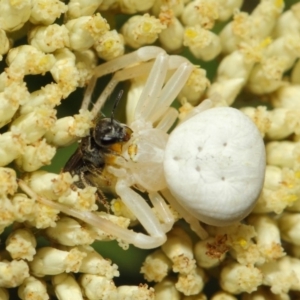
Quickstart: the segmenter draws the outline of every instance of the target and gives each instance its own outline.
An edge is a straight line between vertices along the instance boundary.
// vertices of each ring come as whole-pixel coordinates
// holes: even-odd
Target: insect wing
[[[63,172],[70,172],[73,176],[73,174],[77,174],[77,170],[78,172],[84,165],[83,158],[82,160],[83,155],[80,147],[78,147],[76,151],[74,153],[69,159],[65,165],[63,169]]]

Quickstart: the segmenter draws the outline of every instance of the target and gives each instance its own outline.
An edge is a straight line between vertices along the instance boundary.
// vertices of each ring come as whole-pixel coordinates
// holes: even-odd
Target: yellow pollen
[[[184,34],[190,38],[195,38],[197,36],[197,32],[196,31],[191,29],[188,29],[184,32],[186,33]]]
[[[244,238],[240,238],[238,241],[238,243],[239,243],[241,247],[245,248],[246,247],[248,243],[247,242]]]
[[[143,25],[143,31],[146,32],[150,32],[152,28],[151,24],[149,22],[145,22]]]
[[[272,43],[272,38],[270,37],[269,37],[265,38],[265,39],[261,41],[260,46],[261,48],[265,48],[266,47],[270,44]]]
[[[288,195],[284,197],[284,202],[288,203],[292,203],[298,200],[298,196],[294,194],[290,194],[292,195]]]

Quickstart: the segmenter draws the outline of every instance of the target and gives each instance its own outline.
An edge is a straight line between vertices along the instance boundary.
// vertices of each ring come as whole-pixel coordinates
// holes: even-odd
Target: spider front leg
[[[100,229],[107,234],[112,236],[126,243],[131,244],[139,248],[144,249],[152,249],[160,246],[164,243],[166,239],[166,235],[161,230],[160,232],[159,226],[151,232],[155,233],[155,236],[149,236],[142,233],[138,233],[128,229],[121,227],[106,219],[99,216],[92,212],[88,211],[81,211],[48,199],[39,195],[32,190],[24,181],[18,180],[19,185],[22,190],[33,199],[34,199],[40,203],[57,210],[67,215],[71,216],[80,220],[92,226]]]
[[[165,51],[161,48],[153,46],[147,46],[139,49],[133,52],[122,56],[102,64],[95,68],[93,77],[91,79],[85,93],[81,108],[87,110],[91,102],[91,98],[97,79],[105,75],[110,74],[137,64],[151,60],[155,58],[160,54],[165,54]],[[111,81],[98,99],[93,109],[94,116],[100,111],[100,110],[107,98],[111,93],[117,84],[118,82],[129,79],[138,75],[136,73],[137,69],[133,69],[134,71],[128,74],[122,75],[117,79],[116,73],[114,77]],[[138,73],[142,74],[148,71],[147,67],[141,68],[139,64]]]

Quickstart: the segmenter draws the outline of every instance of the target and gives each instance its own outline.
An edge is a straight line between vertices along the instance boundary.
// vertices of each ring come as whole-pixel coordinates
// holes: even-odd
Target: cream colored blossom
[[[29,273],[29,268],[27,264],[24,260],[15,260],[9,261],[5,260],[1,260],[0,263],[0,287],[11,288],[19,286],[24,280],[25,279],[30,276]]]
[[[103,1],[104,0],[70,0],[68,4],[68,10],[66,14],[68,19],[74,19],[78,18],[82,16],[89,16],[95,13],[95,12],[99,6]]]
[[[46,229],[47,236],[58,243],[62,245],[69,246],[88,245],[93,243],[94,239],[91,233],[87,229],[83,227],[75,220],[71,218],[67,217],[61,217],[56,223],[55,227],[50,227]]]
[[[184,24],[188,26],[200,25],[202,28],[210,29],[214,26],[215,20],[219,18],[219,1],[215,0],[195,0],[187,4],[184,9],[181,17]]]
[[[161,282],[168,274],[171,269],[172,264],[168,257],[160,250],[158,250],[148,255],[141,269],[141,273],[143,273],[146,280],[150,282],[153,281],[157,282]]]
[[[29,299],[32,298],[32,299],[47,300],[49,299],[49,296],[47,292],[46,283],[42,280],[34,278],[36,277],[31,276],[27,277],[19,287],[18,290],[18,296],[23,300]]]
[[[180,21],[175,17],[172,15],[174,14],[169,11],[166,12],[162,12],[159,16],[159,18],[163,21],[161,22],[166,24],[167,28],[163,30],[162,31],[159,35],[159,40],[163,47],[168,51],[173,52],[181,49],[183,45],[184,28]]]
[[[69,46],[69,38],[68,31],[64,25],[59,26],[58,24],[53,24],[48,26],[38,26],[34,27],[30,33],[28,38],[31,45],[44,52],[47,53],[53,52],[58,49],[64,48]]]
[[[178,279],[178,280],[175,285],[178,291],[182,293],[187,296],[199,294],[202,290],[204,286],[206,280],[206,276],[204,270],[198,267],[197,268],[186,274],[179,274]]]
[[[236,294],[243,292],[251,293],[257,289],[257,287],[263,283],[263,277],[262,272],[258,269],[252,266],[244,266],[237,263],[232,262],[223,268],[220,275],[221,279],[220,283],[222,288],[226,291],[231,293]]]
[[[153,43],[158,39],[158,35],[161,31],[167,27],[161,23],[160,20],[156,19],[154,16],[150,16],[149,14],[142,15],[144,16],[137,15],[130,18],[123,26],[121,30],[125,40],[126,44],[133,48],[137,48],[144,45]]]
[[[57,146],[66,146],[71,144],[75,142],[78,138],[83,137],[87,135],[92,124],[92,116],[90,112],[86,111],[80,111],[78,115],[67,117],[62,118],[57,120],[52,128],[47,132],[45,136],[48,142]]]
[[[164,280],[158,283],[154,286],[155,292],[155,299],[158,300],[172,299],[176,300],[180,300],[181,298],[181,293],[177,290],[175,286],[175,282],[172,279],[166,278]]]
[[[57,275],[64,272],[73,272],[78,273],[82,260],[85,256],[87,255],[76,248],[69,249],[71,251],[65,251],[50,247],[43,247],[39,248],[34,258],[29,264],[30,270],[33,275],[37,277],[43,277],[46,275]]]
[[[39,24],[48,25],[52,24],[55,20],[55,19],[59,18],[61,14],[66,12],[67,10],[67,6],[62,1],[56,0],[34,0],[33,2],[32,0],[32,5],[30,17],[30,22],[34,24]]]
[[[89,49],[95,42],[98,38],[109,30],[109,26],[106,20],[99,14],[91,16],[84,16],[68,21],[65,25],[69,31],[70,45],[71,49],[79,51],[83,51]]]
[[[45,139],[43,139],[25,147],[23,152],[15,161],[20,170],[26,171],[29,172],[34,171],[46,165],[50,165],[51,161],[54,156],[56,152],[56,148],[48,144],[47,144]]]
[[[190,238],[181,228],[175,228],[168,234],[168,238],[165,244],[162,245],[162,249],[166,256],[173,262],[172,268],[174,272],[178,272],[182,274],[187,274],[196,268],[196,263],[194,259],[193,254],[192,243]]]
[[[138,0],[120,0],[119,2],[120,8],[123,13],[129,14],[133,14],[139,12],[144,12],[149,10],[153,5],[155,1],[155,0],[142,1]]]
[[[6,60],[9,66],[9,67],[6,71],[10,79],[22,80],[25,75],[32,74],[32,75],[37,74],[43,74],[50,70],[53,66],[55,62],[55,57],[51,54],[46,54],[40,51],[34,47],[29,45],[23,45],[18,47],[11,49],[8,54]]]
[[[83,299],[83,297],[81,289],[79,285],[73,276],[69,274],[63,273],[59,274],[52,277],[52,283],[54,287],[54,291],[59,300],[64,300],[71,299],[75,300],[79,300]]]
[[[24,24],[29,19],[31,11],[31,1],[29,0],[17,0],[13,1],[7,0],[1,1],[0,20],[1,28],[7,31],[14,31],[20,29]]]
[[[117,296],[117,289],[115,285],[112,280],[110,280],[105,277],[98,275],[88,274],[84,274],[79,277],[79,282],[83,290],[84,295],[89,299],[91,300],[104,299],[115,299]]]
[[[156,296],[154,292],[154,289],[150,287],[150,288],[145,284],[141,284],[138,286],[120,286],[117,288],[118,292],[118,299],[123,300],[131,299],[134,300],[157,300]]]
[[[185,31],[184,36],[183,44],[189,47],[190,50],[196,58],[201,59],[205,61],[208,61],[213,59],[220,54],[221,50],[221,44],[218,36],[212,32],[203,28],[199,24],[194,26],[186,27]]]
[[[0,61],[1,61],[3,57],[2,55],[6,54],[10,48],[10,42],[7,36],[6,35],[5,31],[2,29],[0,29]]]
[[[17,260],[22,259],[30,261],[32,261],[33,257],[34,256],[36,252],[35,248],[37,244],[35,238],[33,234],[30,230],[22,229],[17,229],[9,235],[6,241],[6,249],[10,254],[12,258]]]
[[[277,261],[268,263],[260,267],[260,269],[263,274],[263,284],[271,287],[271,291],[275,294],[286,294],[290,289],[299,291],[299,287],[300,277],[299,278],[300,263],[299,259],[293,258],[289,256],[285,256]]]
[[[118,57],[124,54],[125,49],[124,44],[124,37],[115,30],[111,30],[113,31],[108,31],[104,34],[98,39],[96,41],[94,45],[95,50],[96,50],[99,57],[105,60],[110,60],[114,58]]]

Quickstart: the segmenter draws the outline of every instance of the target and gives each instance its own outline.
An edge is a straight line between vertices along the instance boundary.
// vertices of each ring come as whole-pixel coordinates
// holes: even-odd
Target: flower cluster
[[[284,0],[261,0],[251,12],[246,9],[247,1],[239,0],[72,0],[68,1],[50,0],[2,0],[0,4],[0,180],[0,229],[1,237],[0,268],[0,298],[6,300],[16,289],[20,299],[50,299],[54,294],[59,299],[122,299],[179,299],[188,300],[211,299],[270,299],[287,300],[300,298],[300,99],[300,4],[293,0],[293,6],[285,8]],[[154,43],[169,52],[187,56],[198,65],[210,60],[216,64],[215,77],[210,83],[205,69],[195,67],[178,97],[181,104],[179,119],[183,119],[188,112],[205,98],[221,97],[224,105],[238,107],[254,121],[266,143],[267,163],[264,186],[251,215],[242,223],[224,227],[204,226],[210,237],[202,241],[189,231],[176,226],[168,233],[166,242],[147,257],[140,270],[146,281],[138,286],[115,285],[113,278],[120,276],[117,265],[102,257],[91,245],[97,240],[105,241],[117,238],[104,228],[109,224],[114,224],[122,230],[137,224],[136,218],[120,199],[110,201],[111,214],[98,210],[96,188],[89,186],[82,189],[74,187],[75,178],[68,173],[53,174],[40,169],[50,164],[59,147],[65,147],[88,135],[94,119],[92,112],[82,109],[75,116],[58,117],[59,104],[78,88],[86,87],[93,75],[99,59],[109,61],[131,51]],[[103,228],[96,227],[62,213],[65,205],[82,216],[92,212],[103,219]],[[144,82],[140,77],[133,79],[128,94],[127,116],[132,119],[132,105]],[[31,91],[26,84],[29,75],[39,77],[49,73],[53,80],[37,90]],[[35,193],[50,201],[56,201],[57,207],[35,199]],[[171,207],[172,218],[178,221],[180,212]],[[154,207],[155,214],[160,218],[159,208]],[[20,190],[20,177],[26,184]],[[206,288],[213,285],[213,294]],[[41,244],[40,238],[48,242]]]

